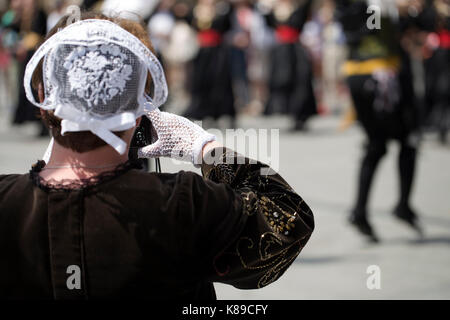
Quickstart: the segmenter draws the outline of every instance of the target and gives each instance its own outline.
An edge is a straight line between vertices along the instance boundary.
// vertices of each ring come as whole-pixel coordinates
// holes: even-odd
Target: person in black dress
[[[18,45],[15,53],[19,64],[19,94],[17,106],[14,113],[13,124],[18,125],[28,121],[37,121],[38,119],[35,107],[27,100],[21,80],[24,75],[25,67],[35,50],[42,40],[46,32],[46,14],[40,7],[37,1],[33,0],[28,1],[20,0],[11,1],[11,8],[15,13],[15,19],[12,27],[16,29],[21,36],[21,40]],[[39,135],[44,136],[48,135],[47,129],[41,124]]]
[[[312,66],[312,62],[308,53],[300,42],[300,33],[307,19],[312,0],[301,1],[287,0],[277,2],[272,10],[265,15],[268,25],[275,30],[276,42],[272,50],[270,60],[269,83],[269,97],[266,105],[265,114],[279,113],[278,112],[291,114],[295,120],[295,130],[302,130],[307,120],[313,115],[317,113],[316,102],[313,89]]]
[[[193,62],[191,76],[188,85],[191,96],[191,101],[184,116],[194,119],[203,119],[207,117],[211,117],[215,120],[224,115],[230,116],[233,120],[235,116],[234,95],[232,85],[231,64],[229,48],[224,41],[224,34],[231,29],[231,6],[225,1],[202,0],[194,7],[191,19],[191,25],[198,31],[198,40],[200,48]]]
[[[426,87],[426,95],[425,99],[427,120],[438,130],[440,141],[444,144],[447,140],[447,132],[450,128],[450,83],[449,79],[450,69],[450,13],[449,4],[442,0],[432,1],[428,8],[428,14],[424,16],[425,23],[433,33],[429,37],[434,43],[429,57],[425,59]]]

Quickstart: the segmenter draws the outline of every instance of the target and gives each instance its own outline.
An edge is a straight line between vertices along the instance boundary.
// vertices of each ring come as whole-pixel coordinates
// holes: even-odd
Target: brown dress
[[[0,298],[80,299],[93,298],[207,299],[215,299],[214,282],[220,282],[247,289],[260,288],[278,279],[296,258],[310,237],[314,227],[313,215],[309,207],[279,175],[266,175],[260,168],[268,168],[261,163],[251,164],[245,158],[246,164],[219,164],[202,166],[203,177],[191,172],[182,171],[176,174],[150,173],[137,169],[131,161],[112,171],[88,180],[59,183],[42,180],[38,175],[44,164],[42,160],[34,165],[29,174],[0,175],[0,251],[2,255],[0,262]],[[216,149],[211,152],[236,163],[237,155],[229,150]],[[80,285],[74,288],[72,284],[74,265],[79,271]]]

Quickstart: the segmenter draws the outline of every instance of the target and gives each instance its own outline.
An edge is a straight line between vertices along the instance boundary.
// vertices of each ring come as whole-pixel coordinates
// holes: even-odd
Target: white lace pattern
[[[111,131],[121,131],[134,127],[136,118],[161,106],[167,99],[168,91],[163,69],[156,57],[138,38],[113,22],[99,19],[89,19],[76,22],[57,32],[38,48],[26,66],[24,78],[25,93],[29,101],[38,107],[48,110],[55,110],[55,114],[62,118],[62,133],[70,131],[90,131],[98,136],[122,154],[126,151],[126,143],[115,136]],[[36,101],[31,88],[32,75],[43,58],[43,77],[45,98],[41,104]],[[148,72],[151,76],[153,85],[153,97],[148,96],[145,91],[145,86]]]
[[[97,105],[100,99],[105,104],[118,94],[123,92],[127,79],[128,81],[133,70],[130,64],[125,64],[124,61],[127,57],[118,46],[112,46],[102,45],[85,48],[77,46],[65,60],[64,68],[68,70],[68,77],[71,90],[76,91],[78,97],[83,99],[87,102],[88,106]]]

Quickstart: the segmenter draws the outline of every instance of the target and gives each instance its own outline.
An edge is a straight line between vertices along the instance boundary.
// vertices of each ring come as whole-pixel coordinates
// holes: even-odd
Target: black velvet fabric
[[[224,282],[239,288],[260,288],[278,279],[295,259],[308,240],[314,228],[313,216],[308,206],[280,176],[261,174],[262,164],[249,164],[248,158],[245,164],[215,164],[202,166],[204,177],[191,172],[182,171],[176,174],[147,173],[128,164],[94,179],[70,183],[57,184],[53,181],[42,181],[39,175],[43,162],[38,163],[29,174],[0,175],[0,251],[2,255],[0,262],[0,299],[87,299],[132,298],[197,300],[216,299],[213,282]],[[70,266],[78,266],[81,272],[80,288],[69,289]]]

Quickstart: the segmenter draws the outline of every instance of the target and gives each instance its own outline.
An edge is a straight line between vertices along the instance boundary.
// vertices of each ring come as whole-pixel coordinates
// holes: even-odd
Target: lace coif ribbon
[[[136,120],[134,113],[126,112],[104,119],[96,119],[84,113],[74,109],[69,109],[62,105],[58,105],[55,110],[55,115],[63,119],[61,122],[61,133],[63,136],[65,132],[69,132],[90,131],[110,145],[120,154],[124,154],[127,147],[126,143],[111,131],[121,131],[129,129],[135,126]]]

